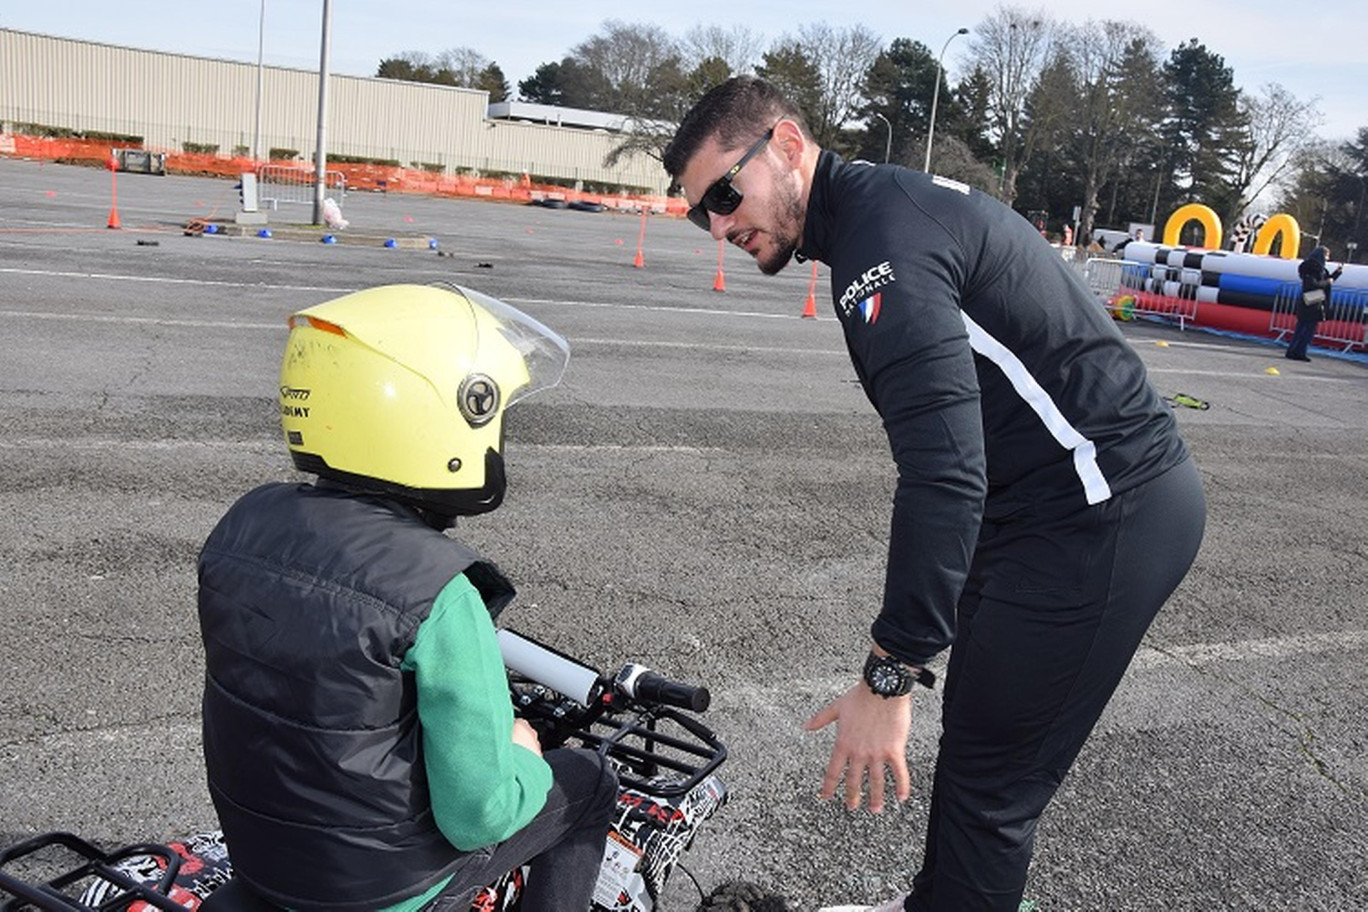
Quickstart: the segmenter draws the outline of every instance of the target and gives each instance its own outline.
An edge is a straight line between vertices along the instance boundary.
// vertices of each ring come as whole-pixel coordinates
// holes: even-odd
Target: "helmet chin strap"
[[[438,530],[444,530],[453,526],[457,517],[478,515],[492,511],[502,504],[506,489],[506,479],[503,460],[499,453],[491,447],[485,452],[485,484],[479,489],[414,489],[362,475],[343,472],[330,467],[320,458],[309,454],[293,453],[296,469],[318,475],[318,485],[380,498],[402,504],[414,510],[424,523]]]

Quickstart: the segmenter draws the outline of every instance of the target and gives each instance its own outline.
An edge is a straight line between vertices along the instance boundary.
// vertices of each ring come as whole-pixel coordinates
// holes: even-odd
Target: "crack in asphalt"
[[[1332,772],[1329,764],[1318,753],[1314,747],[1319,738],[1312,726],[1298,713],[1283,706],[1265,694],[1248,686],[1231,676],[1213,670],[1201,663],[1186,659],[1176,652],[1161,647],[1151,646],[1153,650],[1205,677],[1223,682],[1241,691],[1274,712],[1295,723],[1294,730],[1288,732],[1297,739],[1300,751],[1317,774],[1346,795],[1368,802],[1368,790],[1357,789],[1342,781]]]

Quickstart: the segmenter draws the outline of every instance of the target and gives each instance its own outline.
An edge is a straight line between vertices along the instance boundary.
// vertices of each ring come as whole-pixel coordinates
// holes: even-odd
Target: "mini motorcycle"
[[[629,663],[610,676],[509,629],[497,631],[516,713],[535,728],[544,749],[566,746],[596,750],[611,760],[620,775],[617,812],[608,835],[590,912],[654,912],[667,880],[679,866],[705,899],[696,879],[678,863],[701,824],[726,802],[727,789],[714,773],[727,757],[726,747],[696,717],[711,701],[707,689],[671,681],[641,665]],[[0,851],[0,899],[9,894],[0,912],[31,908],[60,912],[195,912],[280,912],[233,877],[231,861],[220,830],[160,844],[142,843],[106,851],[68,832],[47,833]],[[512,912],[518,908],[529,871],[527,865],[508,872],[477,895],[471,912]]]

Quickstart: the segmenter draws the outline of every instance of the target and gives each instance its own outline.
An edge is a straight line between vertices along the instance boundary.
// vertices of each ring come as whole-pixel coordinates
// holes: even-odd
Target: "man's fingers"
[[[869,809],[871,813],[877,814],[882,813],[884,807],[885,785],[884,767],[882,763],[876,763],[868,768],[869,796]]]
[[[852,761],[846,768],[845,785],[845,806],[851,810],[858,809],[861,803],[861,792],[866,770],[864,766]]]
[[[838,718],[838,712],[836,708],[836,703],[832,702],[825,706],[810,718],[804,725],[804,729],[808,731],[815,731],[825,727]]]
[[[833,750],[819,792],[821,799],[830,800],[834,795],[846,764],[845,757]]]
[[[910,776],[905,756],[899,755],[893,759],[892,766],[896,799],[900,802],[906,802],[910,797],[911,789]]]

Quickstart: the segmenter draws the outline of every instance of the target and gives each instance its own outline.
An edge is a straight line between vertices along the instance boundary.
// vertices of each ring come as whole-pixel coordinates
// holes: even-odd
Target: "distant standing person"
[[[1123,253],[1127,246],[1133,241],[1143,241],[1143,229],[1136,228],[1132,234],[1123,238],[1112,248],[1112,252],[1119,253]]]
[[[1311,360],[1307,354],[1307,348],[1315,335],[1320,321],[1324,319],[1330,302],[1333,281],[1343,273],[1342,264],[1332,273],[1328,270],[1326,262],[1329,252],[1326,246],[1316,246],[1299,265],[1298,272],[1302,285],[1302,295],[1295,308],[1296,324],[1285,358],[1307,362]]]
[[[1019,213],[957,181],[896,166],[849,162],[818,147],[797,108],[765,80],[738,76],[709,91],[685,117],[664,156],[664,165],[686,192],[691,222],[753,255],[763,273],[777,274],[792,258],[822,260],[832,269],[832,300],[860,383],[883,421],[898,472],[882,607],[873,623],[867,657],[852,661],[852,687],[806,723],[811,731],[835,722],[838,730],[819,794],[831,799],[844,776],[844,804],[858,809],[866,787],[871,812],[883,810],[887,772],[899,802],[911,795],[906,755],[914,684],[934,685],[928,662],[952,643],[924,857],[909,894],[880,909],[1016,912],[1023,893],[1036,824],[1111,696],[1155,614],[1186,573],[1200,545],[1205,517],[1202,486],[1168,408],[1148,383],[1141,360],[1069,266]]]

